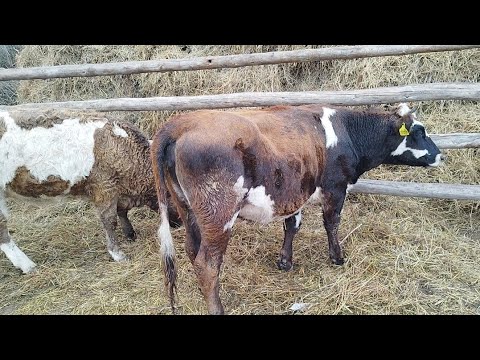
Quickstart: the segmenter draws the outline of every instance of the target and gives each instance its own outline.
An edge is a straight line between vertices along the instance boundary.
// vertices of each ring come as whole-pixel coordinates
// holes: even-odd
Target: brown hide
[[[208,174],[221,170],[224,174],[219,187],[232,187],[240,176],[245,177],[244,188],[254,188],[261,185],[265,186],[265,193],[270,195],[274,203],[275,215],[282,216],[291,215],[304,204],[319,185],[325,157],[321,124],[313,119],[310,112],[296,108],[292,111],[289,107],[277,107],[261,110],[223,111],[196,111],[172,120],[169,126],[174,128],[173,136],[176,140],[177,171],[176,175],[182,183],[192,181],[186,193],[194,199],[197,191],[205,191],[209,184],[202,185],[199,180]],[[201,159],[209,159],[208,163]],[[200,199],[206,197],[199,194]]]
[[[330,260],[337,265],[342,265],[344,260],[338,237],[339,224],[348,184],[354,184],[363,173],[382,164],[399,164],[413,166],[438,166],[442,158],[439,149],[426,134],[422,123],[413,124],[416,116],[405,104],[401,104],[396,112],[373,109],[352,110],[348,108],[335,108],[316,104],[299,106],[278,106],[257,110],[221,111],[211,110],[190,112],[171,118],[155,136],[151,150],[161,215],[161,221],[158,233],[167,288],[173,310],[176,273],[173,241],[166,224],[166,193],[170,192],[185,225],[186,233],[185,250],[192,263],[209,312],[213,314],[223,314],[224,310],[219,295],[219,271],[236,216],[264,223],[278,219],[284,219],[284,240],[277,265],[280,269],[288,271],[292,268],[292,241],[300,226],[302,206],[310,199],[321,203],[323,222],[327,234]],[[408,136],[399,131],[401,126],[411,130]],[[425,155],[416,157],[417,150]]]
[[[325,159],[324,134],[319,120],[322,114],[322,109],[315,118],[308,109],[279,106],[261,110],[219,111],[196,111],[174,117],[155,135],[152,146],[152,158],[155,164],[154,173],[160,204],[165,203],[166,189],[171,193],[186,229],[185,247],[198,279],[200,288],[205,298],[209,313],[222,315],[224,311],[219,296],[219,271],[231,232],[231,226],[238,211],[248,208],[254,213],[240,212],[239,216],[259,221],[267,222],[275,218],[290,218],[303,206],[321,183]],[[165,232],[163,219],[159,230],[166,283],[173,310],[176,272],[171,239]],[[260,207],[256,200],[245,196],[246,191],[258,189]],[[270,203],[274,201],[272,210]]]

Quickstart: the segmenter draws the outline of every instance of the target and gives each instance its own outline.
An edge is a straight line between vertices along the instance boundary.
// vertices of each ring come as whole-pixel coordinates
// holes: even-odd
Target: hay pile
[[[304,314],[480,314],[480,202],[443,200],[350,194],[345,202],[339,234],[347,258],[343,267],[332,266],[328,259],[328,246],[319,207],[305,207],[302,227],[294,242],[294,270],[286,274],[276,269],[275,262],[283,237],[282,223],[259,225],[238,221],[226,255],[221,276],[221,296],[227,312],[231,314],[291,314],[290,307],[295,302],[309,303]],[[163,281],[155,239],[157,215],[146,209],[134,209],[131,217],[138,234],[137,242],[120,244],[133,260],[121,264],[112,262],[104,244],[104,234],[93,207],[80,201],[41,205],[8,200],[11,211],[10,228],[19,245],[39,266],[40,273],[22,276],[4,256],[0,255],[0,313],[39,314],[169,314],[168,300],[163,290]],[[248,91],[282,91],[335,90],[434,82],[479,81],[480,50],[463,51],[312,63],[256,66],[244,68],[87,78],[21,81],[18,94],[19,102],[40,102],[79,99],[214,94]],[[26,46],[17,57],[17,67],[60,64],[177,58],[298,49],[302,46]],[[480,184],[480,149],[445,150],[448,161],[442,168],[435,169],[383,166],[366,174],[363,178],[424,182]],[[480,104],[474,102],[437,101],[420,103],[420,119],[431,133],[480,132]],[[183,249],[184,229],[174,230],[179,264],[179,313],[198,314],[207,312],[191,266]],[[138,112],[125,114],[150,136],[171,112]]]

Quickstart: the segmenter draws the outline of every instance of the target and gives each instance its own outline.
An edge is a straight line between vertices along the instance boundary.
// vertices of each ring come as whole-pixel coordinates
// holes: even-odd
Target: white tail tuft
[[[175,255],[175,251],[173,241],[170,230],[168,215],[168,211],[167,207],[164,203],[160,203],[160,219],[161,217],[160,225],[157,232],[158,238],[160,242],[160,251],[163,258],[167,258],[168,257],[173,258]]]

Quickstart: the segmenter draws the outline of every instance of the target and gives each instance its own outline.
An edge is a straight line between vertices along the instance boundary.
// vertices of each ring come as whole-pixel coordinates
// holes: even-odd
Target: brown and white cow
[[[151,149],[161,220],[158,232],[166,284],[173,310],[176,275],[174,249],[168,221],[167,196],[169,191],[186,228],[186,251],[194,268],[210,314],[222,314],[224,310],[219,295],[219,271],[235,220],[239,217],[263,223],[278,219],[284,220],[285,237],[278,262],[279,269],[289,270],[292,265],[292,241],[300,226],[302,207],[309,202],[322,204],[324,223],[328,238],[330,259],[336,264],[344,264],[337,236],[341,213],[348,185],[356,182],[363,173],[381,164],[404,164],[414,166],[436,166],[440,164],[442,156],[438,148],[428,136],[423,126],[406,104],[401,104],[395,111],[357,110],[318,105],[290,106],[278,106],[257,110],[223,111],[197,111],[175,116],[155,135]]]
[[[18,247],[8,232],[7,223],[7,209],[4,199],[6,195],[36,198],[63,195],[80,196],[92,201],[96,207],[106,233],[107,250],[115,261],[125,260],[126,256],[120,249],[115,231],[118,216],[125,236],[132,241],[136,238],[136,234],[126,214],[132,207],[145,205],[157,211],[158,207],[150,157],[150,143],[138,129],[128,122],[106,117],[100,114],[57,111],[34,112],[18,111],[0,111],[0,247],[15,267],[19,268],[25,273],[32,271],[36,265]],[[179,221],[176,212],[172,211],[172,221]]]

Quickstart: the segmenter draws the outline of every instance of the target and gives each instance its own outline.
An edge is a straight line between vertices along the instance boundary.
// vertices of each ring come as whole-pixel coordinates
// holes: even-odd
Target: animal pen
[[[222,291],[230,314],[268,314],[293,313],[292,304],[306,304],[303,308],[306,314],[367,313],[480,313],[479,269],[474,260],[480,255],[480,242],[478,205],[480,190],[478,174],[473,184],[439,181],[433,172],[395,168],[384,174],[374,170],[370,179],[361,179],[350,189],[340,229],[346,253],[346,264],[341,269],[328,264],[319,208],[309,208],[294,246],[298,263],[289,274],[276,270],[275,261],[282,237],[279,222],[264,226],[238,223],[224,265]],[[168,301],[164,290],[155,236],[158,220],[156,215],[140,210],[136,211],[140,236],[135,244],[123,244],[135,254],[129,263],[110,263],[100,243],[97,255],[89,235],[85,237],[74,229],[78,222],[85,222],[84,226],[94,228],[91,238],[104,236],[93,220],[86,216],[79,220],[76,214],[91,214],[88,204],[74,202],[70,204],[55,204],[50,214],[28,205],[12,211],[12,221],[17,218],[14,237],[28,249],[36,226],[50,226],[57,221],[55,215],[69,214],[60,230],[49,235],[53,240],[41,248],[32,250],[40,266],[39,273],[25,276],[10,268],[4,257],[0,258],[0,313],[87,313],[91,314],[146,313],[169,313]],[[478,114],[479,82],[427,82],[419,84],[344,90],[261,92],[246,91],[227,94],[104,99],[26,103],[1,109],[15,108],[40,110],[49,108],[117,112],[167,111],[319,103],[347,106],[362,106],[406,102],[411,103],[440,101],[449,112],[448,101],[454,100],[471,107],[472,121],[468,132],[452,132],[430,135],[440,149],[470,149],[470,154],[474,168],[480,145],[480,125],[473,120]],[[479,64],[478,46],[462,45],[417,45],[413,46],[357,46],[308,49],[142,61],[32,67],[0,70],[0,81],[88,77],[193,71],[209,71],[244,67],[274,66],[289,63],[347,61],[351,59],[384,57],[439,52],[471,52],[473,63]],[[179,292],[183,313],[205,313],[190,264],[182,252],[183,229],[173,231],[180,257]],[[453,232],[451,220],[435,215],[450,212],[470,218]],[[435,237],[424,237],[411,231],[418,226],[441,239],[452,239],[450,244],[435,244]],[[433,182],[398,181],[414,176],[419,172]],[[459,163],[454,173],[459,176],[467,171]],[[67,242],[84,243],[77,249],[63,245]],[[415,197],[418,205],[404,201],[402,197]],[[458,158],[456,152],[447,155],[447,163]],[[78,298],[69,305],[61,303],[70,296]],[[453,249],[457,251],[455,261],[446,254]],[[82,297],[96,299],[94,304],[81,301]],[[407,209],[419,206],[413,217]],[[84,285],[89,273],[93,286]],[[67,262],[55,267],[60,257]],[[449,128],[444,123],[434,129]],[[387,195],[387,202],[376,195]],[[456,261],[469,264],[461,267]],[[89,260],[97,263],[87,266]]]

